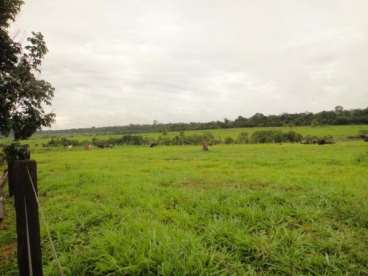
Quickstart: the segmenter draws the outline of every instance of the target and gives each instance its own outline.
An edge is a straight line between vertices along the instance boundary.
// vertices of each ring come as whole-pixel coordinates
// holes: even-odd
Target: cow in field
[[[90,144],[86,144],[84,148],[86,149],[84,150],[91,150],[92,149],[92,145]]]

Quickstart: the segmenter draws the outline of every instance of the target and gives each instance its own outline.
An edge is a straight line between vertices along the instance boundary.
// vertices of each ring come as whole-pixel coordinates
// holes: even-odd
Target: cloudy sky
[[[359,108],[368,106],[368,0],[143,0],[27,0],[11,29],[18,41],[23,41],[31,30],[43,32],[50,50],[44,63],[42,76],[53,84],[56,89],[53,110],[58,114],[54,129],[97,126],[122,125],[131,123],[178,122],[221,120],[225,118],[233,119],[239,115],[248,116],[257,112],[277,114],[287,112],[319,111],[341,105],[347,108]]]

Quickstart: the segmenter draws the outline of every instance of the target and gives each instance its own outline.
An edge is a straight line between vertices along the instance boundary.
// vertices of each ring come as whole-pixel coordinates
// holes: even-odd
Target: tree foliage
[[[133,124],[126,126],[103,127],[95,128],[87,128],[63,130],[47,132],[49,131],[42,132],[45,134],[125,134],[154,132],[183,131],[192,130],[216,129],[227,128],[254,127],[270,127],[293,126],[310,126],[335,125],[368,124],[368,108],[362,109],[358,109],[346,110],[339,106],[336,110],[324,111],[317,113],[309,113],[311,112],[288,114],[290,113],[284,113],[280,115],[265,115],[258,113],[248,118],[240,116],[234,120],[225,119],[224,121],[198,122],[184,123],[171,123],[165,124],[159,123],[150,125],[146,124],[139,125],[137,124]]]
[[[54,119],[55,114],[45,112],[44,105],[50,105],[54,94],[54,89],[50,83],[44,80],[37,78],[41,71],[40,67],[47,50],[43,35],[40,33],[32,32],[32,36],[27,39],[27,43],[24,47],[19,43],[16,42],[10,37],[8,29],[10,22],[14,20],[23,2],[22,0],[0,0],[0,134],[7,136],[12,133],[15,140],[24,139],[28,138],[37,130],[44,126],[50,126]]]

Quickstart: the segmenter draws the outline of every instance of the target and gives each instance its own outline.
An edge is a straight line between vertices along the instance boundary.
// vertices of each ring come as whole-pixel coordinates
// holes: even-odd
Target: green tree
[[[319,123],[318,119],[314,118],[316,119],[314,119],[311,121],[311,125],[312,127],[316,127],[320,125],[320,121]]]
[[[335,109],[335,113],[342,113],[344,110],[343,106],[339,105],[340,106],[336,106]]]
[[[27,45],[23,46],[15,41],[10,37],[8,28],[11,21],[14,21],[16,15],[19,11],[23,2],[22,0],[0,0],[0,134],[7,136],[13,134],[15,140],[26,139],[43,126],[50,126],[54,120],[55,114],[45,112],[44,105],[50,105],[54,94],[54,89],[50,83],[44,80],[39,79],[37,75],[41,72],[40,66],[43,58],[48,51],[42,34],[38,33],[32,32],[32,36],[27,39]]]

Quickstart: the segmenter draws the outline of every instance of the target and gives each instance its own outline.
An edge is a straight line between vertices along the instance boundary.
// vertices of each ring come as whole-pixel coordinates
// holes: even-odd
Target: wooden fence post
[[[27,160],[22,160],[20,161],[15,161],[13,165],[13,189],[15,198],[16,218],[17,242],[17,252],[19,272],[20,275],[41,276],[43,275],[42,266],[42,261],[40,241],[40,229],[38,211],[38,203],[35,193],[37,193],[37,167],[35,161]]]
[[[9,195],[13,197],[14,191],[14,174],[17,172],[14,172],[14,162],[17,160],[30,160],[30,154],[29,147],[28,145],[13,143],[8,146],[5,147],[4,151],[6,156],[6,160],[8,165],[8,175]]]

